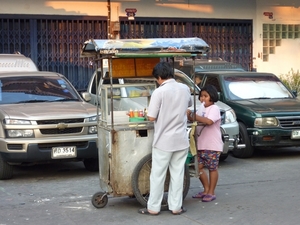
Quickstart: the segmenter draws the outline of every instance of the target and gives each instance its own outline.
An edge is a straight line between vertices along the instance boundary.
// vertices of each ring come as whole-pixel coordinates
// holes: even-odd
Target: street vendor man
[[[153,92],[148,109],[148,120],[154,122],[154,135],[152,147],[152,167],[150,177],[150,195],[147,204],[147,208],[139,209],[138,213],[150,215],[158,215],[161,210],[161,204],[164,192],[164,185],[168,168],[170,172],[170,182],[168,192],[168,205],[170,212],[174,215],[179,215],[187,211],[182,205],[183,201],[183,188],[185,164],[189,147],[188,135],[186,131],[187,123],[187,108],[192,105],[192,101],[189,88],[184,84],[176,82],[174,78],[174,71],[171,65],[167,62],[159,62],[154,68],[152,74],[160,86]]]

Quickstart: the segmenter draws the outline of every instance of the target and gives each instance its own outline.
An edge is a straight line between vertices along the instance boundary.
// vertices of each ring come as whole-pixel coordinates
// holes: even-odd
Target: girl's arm
[[[189,110],[187,112],[187,117],[189,121],[193,121],[197,120],[195,121],[202,123],[206,125],[212,125],[214,122],[210,119],[209,118],[200,116],[194,113]]]

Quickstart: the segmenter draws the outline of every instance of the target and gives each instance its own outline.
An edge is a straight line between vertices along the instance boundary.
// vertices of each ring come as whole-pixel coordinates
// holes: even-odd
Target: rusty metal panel
[[[102,191],[109,193],[113,193],[113,188],[111,185],[110,180],[110,176],[111,152],[111,148],[112,138],[111,131],[109,130],[101,129],[98,125],[98,130],[99,132],[97,133],[98,137],[98,147],[99,167],[99,171],[100,187]]]
[[[114,196],[132,196],[133,194],[132,186],[131,181],[131,177],[136,166],[141,159],[145,156],[151,153],[152,149],[153,133],[153,128],[147,130],[147,136],[139,136],[137,130],[117,130],[114,136],[115,141],[111,143],[111,153],[110,176],[110,183],[113,188]]]

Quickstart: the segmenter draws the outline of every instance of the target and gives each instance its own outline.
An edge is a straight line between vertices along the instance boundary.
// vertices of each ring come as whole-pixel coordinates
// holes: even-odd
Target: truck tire
[[[246,127],[243,123],[239,122],[239,137],[240,139],[239,144],[245,144],[245,148],[237,149],[235,148],[232,153],[234,157],[239,158],[248,158],[252,156],[254,152],[254,148],[251,145],[251,144],[247,131]]]
[[[2,156],[1,155],[0,153],[0,180],[11,179],[13,175],[13,166],[9,165],[6,161],[4,161]]]
[[[221,153],[219,160],[221,162],[225,161],[227,158],[229,154],[227,153],[225,154]]]
[[[83,163],[84,163],[85,168],[89,171],[94,172],[99,171],[99,163],[98,159],[94,158],[89,158],[91,159],[84,159]]]

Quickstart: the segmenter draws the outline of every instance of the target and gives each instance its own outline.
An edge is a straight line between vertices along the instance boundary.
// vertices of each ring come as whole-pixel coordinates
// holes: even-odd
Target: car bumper
[[[239,127],[238,122],[233,122],[235,123],[223,124],[221,126],[221,130],[224,138],[224,134],[227,134],[228,136],[228,145],[223,139],[224,143],[223,153],[225,153],[225,154],[234,149],[246,148],[244,144],[238,144],[239,142]],[[227,145],[229,146],[226,146]]]
[[[86,135],[86,138],[76,139],[49,139],[47,142],[45,141],[32,140],[30,143],[27,139],[25,143],[23,139],[14,140],[10,140],[2,139],[0,142],[0,147],[2,148],[1,155],[5,161],[12,163],[34,163],[48,161],[52,161],[52,148],[57,147],[76,146],[76,158],[60,158],[57,160],[79,160],[91,158],[98,158],[97,139],[92,139],[91,141],[91,136]],[[5,149],[5,151],[2,150]]]
[[[300,139],[293,139],[291,138],[292,130],[272,129],[250,129],[249,128],[248,133],[250,137],[251,145],[254,147],[274,147],[272,146],[281,147],[288,147],[299,146],[300,144]]]

